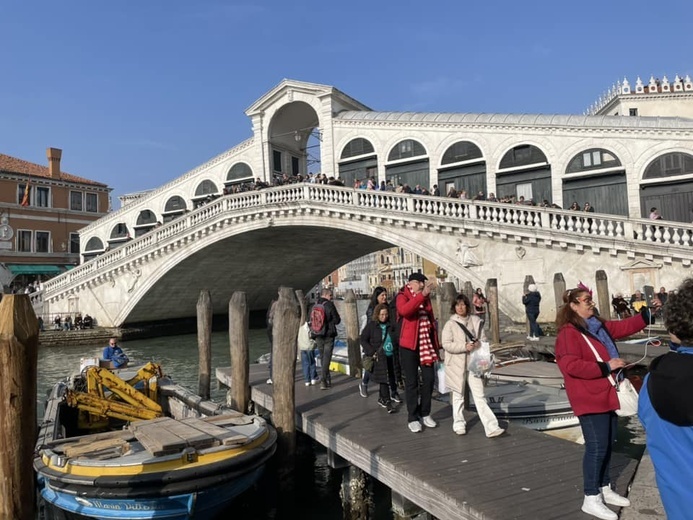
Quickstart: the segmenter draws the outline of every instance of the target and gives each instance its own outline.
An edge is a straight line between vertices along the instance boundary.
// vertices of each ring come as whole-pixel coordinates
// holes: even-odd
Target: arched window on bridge
[[[116,247],[126,242],[131,240],[131,235],[126,224],[124,223],[117,223],[112,229],[108,243],[109,248]]]
[[[244,162],[238,162],[232,166],[227,174],[225,183],[224,184],[224,194],[239,192],[248,190],[254,182],[253,172],[250,166]]]
[[[487,197],[486,164],[482,152],[476,144],[466,141],[458,141],[449,147],[443,155],[438,173],[438,183],[441,194],[448,194],[453,187],[457,193],[464,188],[471,199],[481,191]]]
[[[157,226],[157,218],[155,213],[150,210],[146,209],[141,211],[137,219],[136,224],[134,227],[135,231],[135,237],[141,236],[145,234]]]
[[[527,201],[531,200],[534,204],[540,204],[544,199],[552,204],[551,168],[543,151],[534,145],[522,144],[514,147],[505,154],[500,162],[496,181],[498,198],[512,197],[518,200],[521,195]]]
[[[212,201],[220,196],[218,189],[213,181],[205,179],[196,188],[194,197],[192,198],[193,204],[195,209],[207,203]]]
[[[430,166],[426,151],[423,145],[417,141],[412,139],[407,139],[399,142],[391,149],[388,155],[388,164],[386,166],[386,179],[392,182],[396,188],[398,184],[409,185],[413,190],[418,184],[423,188],[430,189]]]
[[[187,210],[187,206],[185,200],[181,197],[176,195],[169,198],[165,205],[164,211],[162,214],[164,224],[175,219],[184,214]]]
[[[573,202],[577,202],[581,209],[587,202],[596,212],[628,216],[628,203],[626,173],[619,158],[608,150],[599,148],[585,149],[573,157],[567,166],[566,175],[563,179],[563,205],[566,210]]]
[[[105,252],[105,248],[102,241],[97,237],[92,237],[87,241],[84,252],[82,256],[84,262],[96,257]]]
[[[640,189],[641,216],[647,218],[651,207],[656,207],[664,219],[688,223],[693,222],[693,155],[681,152],[673,152],[658,156],[646,167]]]
[[[364,138],[354,138],[342,150],[338,167],[339,169],[339,177],[347,187],[353,186],[356,179],[362,180],[372,177],[377,181],[377,157],[373,146],[371,142]]]

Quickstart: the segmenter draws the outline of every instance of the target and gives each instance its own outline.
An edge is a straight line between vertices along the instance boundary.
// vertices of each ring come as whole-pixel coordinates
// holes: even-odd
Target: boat
[[[211,518],[259,480],[268,461],[276,450],[277,432],[260,416],[243,414],[224,405],[203,399],[164,376],[159,365],[152,363],[133,369],[111,369],[103,367],[95,360],[83,362],[81,372],[55,384],[48,397],[36,445],[34,464],[39,492],[47,518],[146,519],[164,518],[173,520]]]
[[[498,419],[540,431],[571,428],[580,424],[572,409],[564,389],[559,387],[530,383],[523,381],[506,381],[498,379],[489,381],[485,387],[485,397],[488,404]],[[469,408],[476,411],[475,403],[471,397]]]

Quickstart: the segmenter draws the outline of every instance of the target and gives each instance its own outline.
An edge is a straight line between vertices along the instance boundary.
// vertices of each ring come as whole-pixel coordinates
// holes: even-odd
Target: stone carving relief
[[[515,246],[515,251],[518,258],[521,259],[526,255],[526,249],[522,246],[517,246],[516,248]]]
[[[136,285],[138,280],[141,276],[142,273],[140,269],[128,267],[128,272],[130,276],[130,282],[127,292],[130,293],[133,291]]]
[[[470,250],[478,247],[479,243],[472,245],[471,243],[467,243],[461,240],[458,240],[458,246],[456,250],[456,254],[458,262],[464,267],[478,266],[482,265],[475,254]]]

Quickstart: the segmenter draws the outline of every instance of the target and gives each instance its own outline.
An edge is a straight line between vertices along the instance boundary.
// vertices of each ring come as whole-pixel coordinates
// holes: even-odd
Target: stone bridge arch
[[[647,258],[656,270],[657,285],[673,286],[690,268],[693,224],[668,225],[653,229],[651,221],[594,213],[587,219],[573,218],[575,214],[566,210],[361,190],[305,183],[224,196],[99,256],[45,283],[46,313],[67,312],[76,308],[99,319],[100,324],[115,326],[145,321],[194,316],[199,290],[210,289],[217,312],[224,312],[231,294],[238,289],[247,292],[250,309],[263,309],[276,294],[277,286],[289,285],[306,290],[335,269],[355,258],[396,244],[435,263],[460,280],[482,286],[488,278],[498,279],[500,310],[518,322],[524,315],[520,297],[525,276],[531,274],[545,295],[551,292],[553,274],[561,271],[569,284],[593,279],[597,269],[605,269],[616,286],[624,287],[623,266],[639,258]],[[555,311],[551,298],[546,298],[542,319],[551,320]]]

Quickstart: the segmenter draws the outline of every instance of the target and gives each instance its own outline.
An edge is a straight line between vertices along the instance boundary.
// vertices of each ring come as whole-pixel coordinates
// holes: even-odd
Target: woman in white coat
[[[453,431],[460,436],[466,434],[466,422],[463,415],[465,386],[468,385],[473,396],[477,411],[484,428],[487,437],[492,438],[503,434],[505,430],[499,426],[497,419],[487,403],[484,394],[484,387],[482,379],[468,374],[468,354],[480,347],[480,341],[487,341],[480,318],[473,314],[472,307],[466,295],[458,294],[451,306],[452,316],[445,325],[442,334],[442,345],[445,351],[445,377],[446,383],[451,392],[451,398],[453,418]]]

